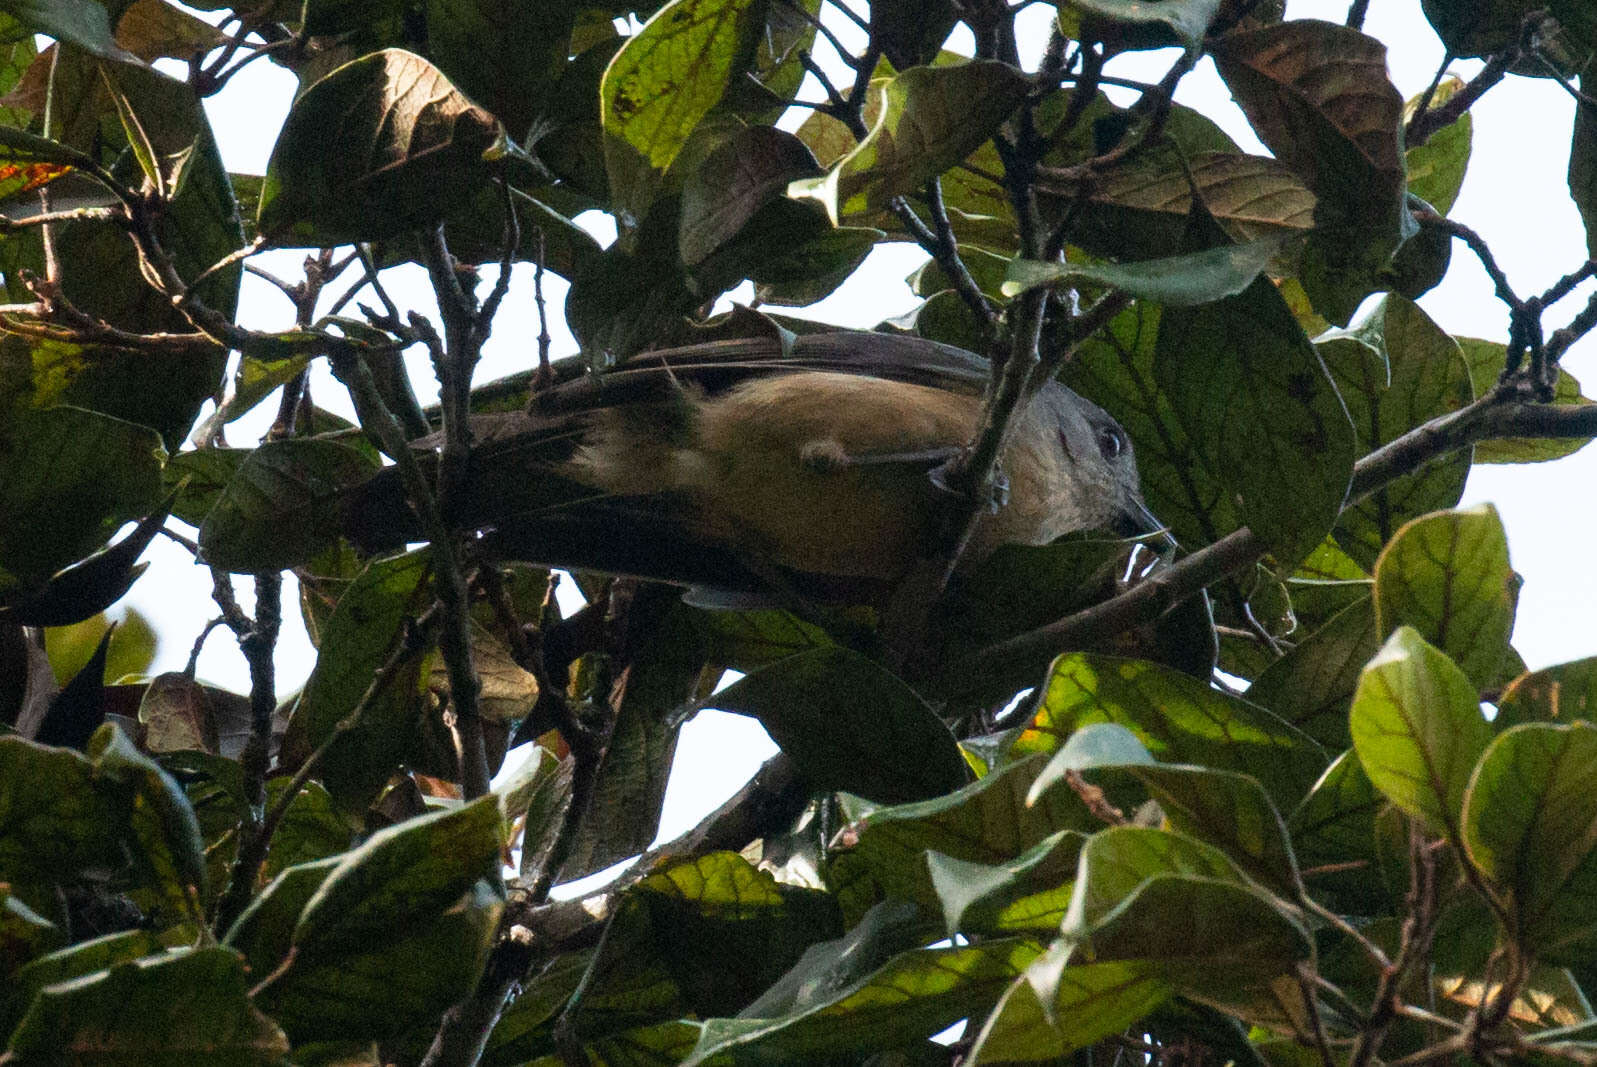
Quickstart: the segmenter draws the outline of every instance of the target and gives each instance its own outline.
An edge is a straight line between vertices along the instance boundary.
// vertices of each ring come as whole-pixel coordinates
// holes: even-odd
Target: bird
[[[567,372],[534,394],[525,410],[472,416],[470,462],[444,517],[491,558],[626,575],[684,585],[700,606],[751,606],[776,591],[828,603],[864,603],[885,593],[934,547],[943,494],[935,474],[977,435],[991,364],[955,347],[908,335],[839,330],[791,336],[764,335],[643,352],[600,372]],[[998,466],[1007,497],[980,517],[958,567],[964,571],[1006,544],[1043,545],[1069,533],[1097,531],[1133,538],[1164,530],[1142,499],[1131,440],[1113,416],[1058,382],[1048,381],[1021,405]],[[345,527],[351,539],[370,552],[418,540],[420,527],[391,466],[370,478],[345,503]],[[436,459],[437,434],[413,444],[424,461]]]

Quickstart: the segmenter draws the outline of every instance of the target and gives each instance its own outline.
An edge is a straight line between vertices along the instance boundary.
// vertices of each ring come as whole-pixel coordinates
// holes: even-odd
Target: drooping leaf
[[[199,538],[202,554],[210,565],[241,572],[279,571],[304,563],[336,542],[344,524],[337,503],[341,493],[368,477],[377,466],[360,451],[335,442],[307,439],[287,439],[268,442],[250,452],[223,490],[201,524]]]
[[[899,955],[863,981],[837,995],[776,1018],[741,1017],[707,1019],[697,1046],[683,1067],[708,1063],[717,1055],[773,1057],[790,1061],[816,1061],[827,1057],[898,1046],[918,1038],[931,1037],[952,1022],[974,1012],[985,1012],[1041,950],[1034,941],[998,938],[977,946],[917,949]]]
[[[1376,275],[1414,226],[1404,207],[1404,174],[1400,130],[1403,99],[1387,78],[1384,44],[1355,30],[1317,20],[1302,19],[1226,35],[1214,55],[1218,68],[1261,139],[1298,173],[1316,195],[1315,230],[1304,256],[1300,278],[1319,312],[1333,322],[1346,322],[1367,293],[1376,287]]]
[[[1480,713],[1477,692],[1462,670],[1410,627],[1398,627],[1364,671],[1353,700],[1350,723],[1354,747],[1371,781],[1399,808],[1457,841],[1463,794],[1476,763],[1490,739],[1490,727]]]
[[[260,232],[275,239],[332,245],[385,237],[440,221],[449,210],[468,199],[489,176],[491,159],[501,152],[502,129],[492,115],[470,101],[429,61],[401,49],[385,49],[344,65],[306,89],[295,102],[274,147],[265,178],[257,222]]]
[[[317,663],[292,714],[282,748],[301,758],[332,738],[340,722],[358,706],[378,670],[401,639],[404,619],[420,614],[429,564],[425,552],[372,561],[343,594],[322,632]],[[318,777],[343,808],[359,811],[375,796],[408,751],[417,729],[421,672],[419,656],[389,675],[366,707],[356,727],[340,736],[321,760]]]
[[[1378,876],[1379,852],[1376,845],[1376,816],[1386,803],[1369,779],[1357,754],[1350,750],[1339,756],[1287,820],[1293,845],[1306,884],[1313,890],[1328,889],[1366,914],[1378,914],[1390,901],[1383,890],[1383,880]]]
[[[123,60],[135,58],[121,48],[115,39],[106,5],[90,0],[6,0],[0,9],[34,32],[41,33],[73,44],[99,56]]]
[[[1558,723],[1597,718],[1597,658],[1587,658],[1557,665],[1522,675],[1509,684],[1498,701],[1498,713],[1494,722],[1501,728],[1532,722]]]
[[[1363,598],[1334,615],[1326,624],[1307,636],[1258,676],[1245,694],[1248,700],[1275,713],[1330,749],[1345,747],[1349,742],[1347,731],[1347,710],[1363,666],[1378,651],[1380,639],[1375,626],[1373,603],[1369,598]]]
[[[1069,904],[1079,851],[1088,838],[1078,831],[1066,830],[1056,833],[1009,862],[993,865],[960,860],[933,851],[926,854],[926,862],[934,890],[940,900],[950,937],[958,933],[1047,933],[1057,930]]]
[[[1283,821],[1275,805],[1257,781],[1247,775],[1204,767],[1189,767],[1155,764],[1128,767],[1128,773],[1142,782],[1159,803],[1171,828],[1218,848],[1242,868],[1253,881],[1289,898],[1297,893],[1300,882],[1292,846]]]
[[[1221,0],[1177,0],[1153,4],[1142,3],[1137,0],[1064,0],[1059,15],[1060,25],[1067,35],[1081,40],[1100,41],[1112,46],[1114,50],[1164,47],[1178,44],[1196,52],[1221,5]]]
[[[1044,1006],[1028,976],[1014,982],[983,1025],[965,1063],[976,1064],[1053,1062],[1109,1036],[1119,1033],[1167,1000],[1174,992],[1156,961],[1134,960],[1069,965],[1059,974],[1051,1004]]]
[[[39,584],[63,566],[84,557],[105,542],[118,527],[146,512],[159,496],[162,449],[159,436],[150,429],[85,410],[64,407],[41,410],[17,410],[0,417],[0,515],[0,596],[12,592],[20,583]]]
[[[846,790],[878,801],[899,802],[936,796],[961,786],[968,779],[964,761],[946,727],[910,687],[864,657],[840,648],[805,652],[756,671],[721,691],[712,702],[715,707],[757,717],[784,751],[790,755],[816,787]]]
[[[42,989],[10,1040],[9,1052],[21,1062],[66,1062],[117,1057],[130,1062],[181,1059],[247,1065],[286,1064],[289,1045],[280,1028],[251,1004],[242,959],[230,949],[212,946],[120,964],[77,981],[56,984]]]

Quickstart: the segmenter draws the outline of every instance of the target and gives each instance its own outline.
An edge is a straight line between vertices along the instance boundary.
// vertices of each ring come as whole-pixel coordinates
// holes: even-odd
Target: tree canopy
[[[1448,58],[1426,91],[1405,102],[1355,0],[1341,24],[1287,16],[1280,0],[671,0],[665,2],[0,0],[0,836],[0,1063],[1200,1063],[1596,1063],[1597,659],[1529,671],[1512,644],[1520,581],[1496,510],[1458,506],[1471,465],[1554,462],[1597,436],[1597,409],[1559,362],[1597,323],[1597,101],[1590,95],[1597,13],[1587,0],[1422,0]],[[917,307],[876,329],[955,345],[989,360],[981,417],[968,447],[936,469],[949,535],[885,603],[706,610],[665,583],[551,570],[478,536],[459,505],[491,451],[472,423],[651,349],[750,337],[791,352],[799,336],[836,329],[805,310],[852,284],[873,248],[918,245]],[[1055,378],[1110,412],[1134,442],[1146,501],[1181,547],[1170,559],[1101,531],[1001,550],[950,577],[965,529],[995,506],[994,467],[1023,396]],[[1453,208],[1470,159],[1473,105],[1510,78],[1550,79],[1576,99],[1567,184],[1593,255],[1543,292],[1526,292]],[[706,706],[757,718],[783,751],[692,832],[659,844],[660,808],[682,722]],[[148,677],[148,634],[102,616],[141,579],[155,538],[180,542],[215,578],[187,669]],[[289,70],[300,86],[263,174],[228,172],[204,105],[257,62]],[[1451,337],[1418,304],[1458,256],[1491,275],[1505,325],[1499,337]],[[401,487],[415,540],[381,552],[351,530],[348,501],[379,478]],[[1174,94],[1198,63],[1211,60],[1267,154],[1251,153]],[[483,346],[506,302],[534,306],[541,329],[513,376],[475,381]],[[280,692],[274,660],[288,576],[318,659],[302,689]],[[197,680],[194,659],[212,631],[235,638],[250,684],[240,693]],[[246,271],[264,277],[295,308],[292,328],[267,329],[239,309]],[[575,900],[550,890],[634,856],[617,880]],[[259,444],[228,443],[228,426],[264,405],[276,414]],[[327,365],[356,420],[330,412],[308,383]],[[1117,59],[1155,50],[1168,64],[1157,82],[1127,77]],[[268,273],[259,256],[303,249],[297,276]],[[552,318],[563,317],[581,352],[553,360]],[[429,305],[409,306],[394,278],[424,274]],[[548,275],[570,283],[563,310],[545,298]],[[559,608],[560,582],[582,591],[580,610]]]

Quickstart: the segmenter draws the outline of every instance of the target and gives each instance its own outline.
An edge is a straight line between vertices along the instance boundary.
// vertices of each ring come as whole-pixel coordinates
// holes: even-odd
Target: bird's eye
[[[1098,445],[1104,458],[1111,461],[1116,459],[1125,452],[1128,446],[1123,432],[1115,427],[1106,426],[1099,429],[1098,437]]]

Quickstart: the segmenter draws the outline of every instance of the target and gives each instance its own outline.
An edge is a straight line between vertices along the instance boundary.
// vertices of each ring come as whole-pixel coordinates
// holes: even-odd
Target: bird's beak
[[[1147,507],[1140,497],[1134,497],[1119,514],[1113,524],[1113,529],[1122,536],[1139,539],[1159,556],[1167,559],[1180,547],[1169,530]]]

